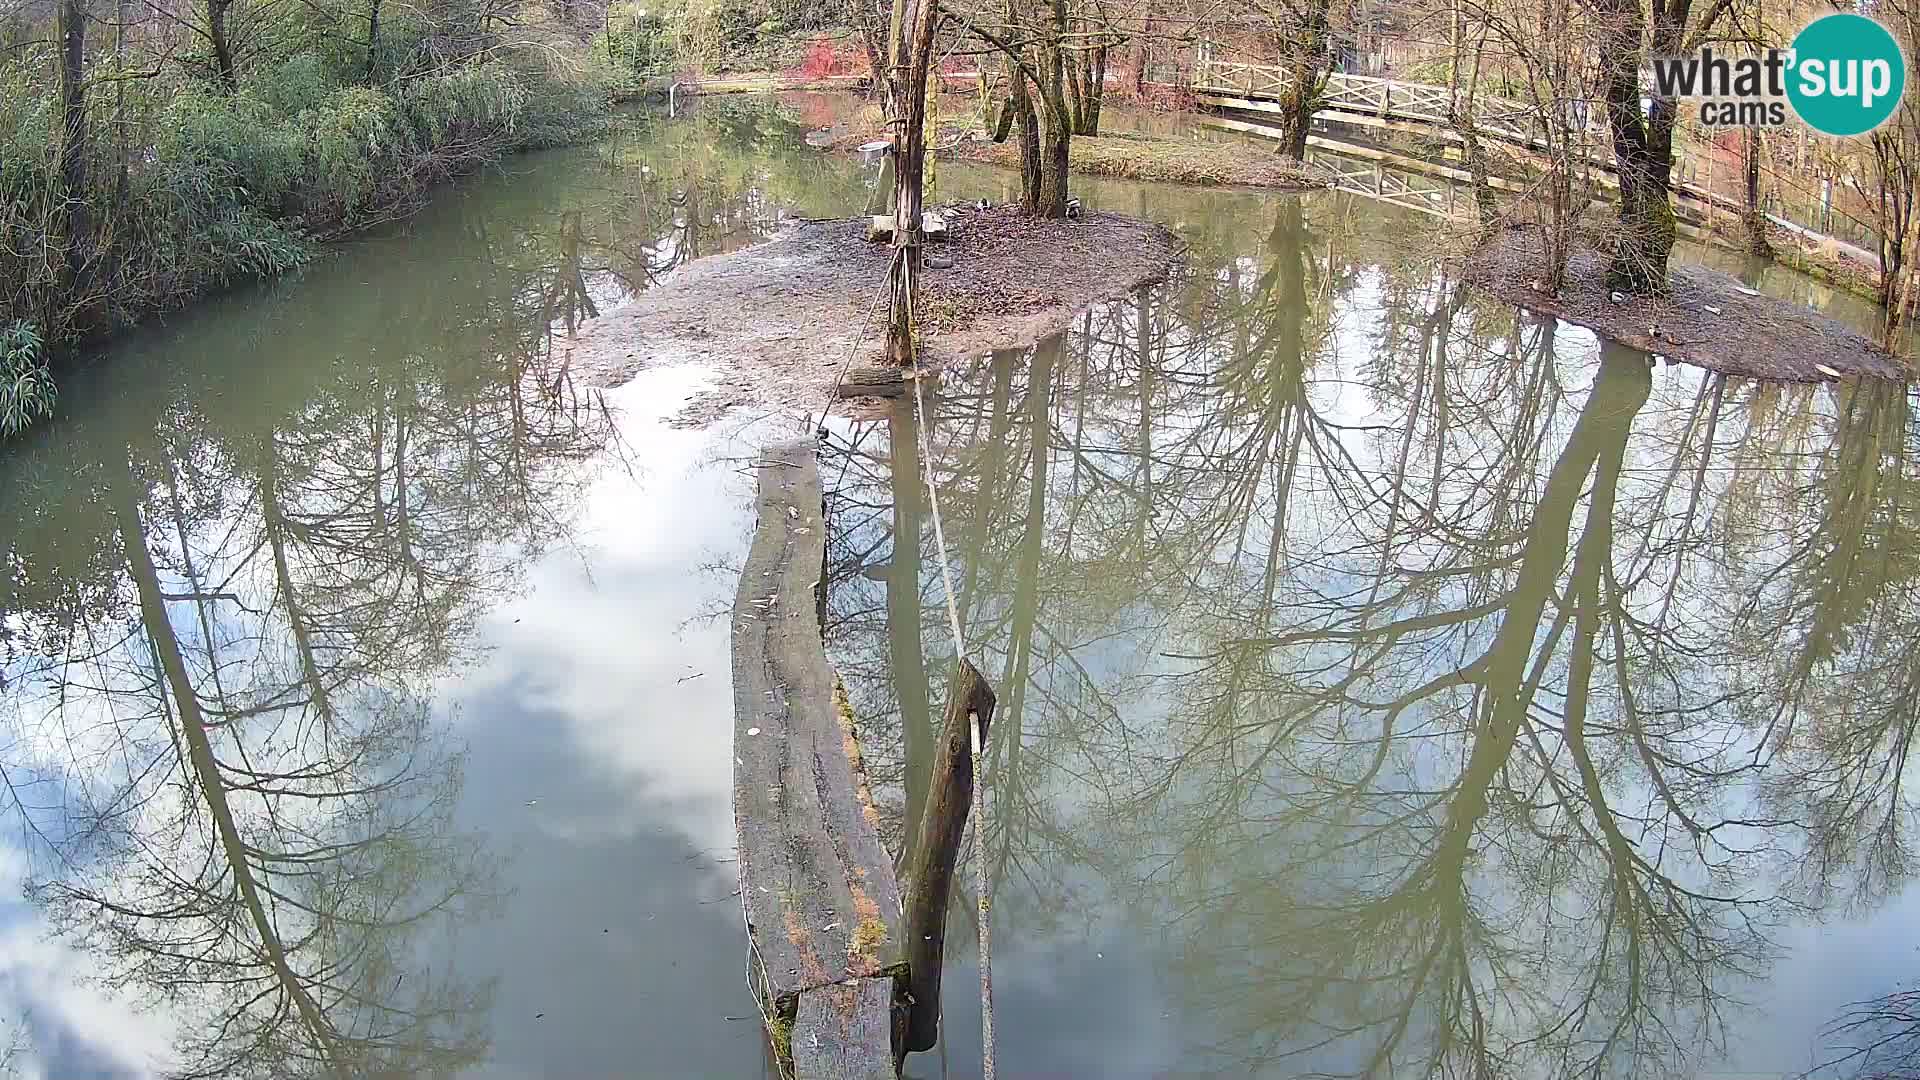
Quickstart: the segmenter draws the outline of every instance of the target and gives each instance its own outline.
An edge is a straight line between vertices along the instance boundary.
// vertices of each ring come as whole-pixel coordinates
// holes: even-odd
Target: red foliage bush
[[[819,79],[836,73],[840,58],[831,40],[823,37],[813,41],[806,52],[799,69],[799,74],[806,79]]]

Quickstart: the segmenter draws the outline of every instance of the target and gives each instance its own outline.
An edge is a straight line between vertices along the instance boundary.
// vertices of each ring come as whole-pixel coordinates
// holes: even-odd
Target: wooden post
[[[950,685],[940,743],[937,749],[924,813],[918,823],[917,839],[905,869],[910,881],[906,911],[909,991],[912,999],[903,1049],[923,1052],[936,1046],[949,893],[966,825],[975,780],[971,752],[970,718],[979,723],[981,744],[984,748],[996,700],[988,683],[970,661],[960,660]]]
[[[938,141],[938,100],[940,88],[940,73],[936,65],[930,64],[927,76],[922,121],[922,138],[923,154],[920,204],[923,208],[936,200],[936,156],[935,147]]]
[[[1717,193],[1715,180],[1721,146],[1715,129],[1710,127],[1703,130],[1706,159],[1704,184],[1706,196],[1706,229],[1710,236],[1714,231],[1717,214]]]

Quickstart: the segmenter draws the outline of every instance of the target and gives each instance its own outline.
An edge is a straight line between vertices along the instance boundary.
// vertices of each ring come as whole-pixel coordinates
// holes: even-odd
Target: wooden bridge
[[[1471,172],[1458,166],[1347,141],[1332,135],[1309,134],[1306,161],[1325,175],[1331,188],[1439,218],[1467,217],[1475,212]],[[1215,115],[1202,118],[1201,124],[1212,129],[1272,138],[1279,136],[1279,129],[1270,124]],[[1684,238],[1705,241],[1709,236],[1700,216],[1689,206],[1676,206],[1676,227]],[[1523,193],[1533,187],[1530,183],[1490,174],[1484,180],[1495,191],[1512,194]]]
[[[1451,115],[1451,90],[1438,85],[1339,72],[1329,73],[1316,107],[1316,116],[1335,123],[1405,132],[1458,146],[1463,142]],[[1217,117],[1210,126],[1272,137],[1276,128],[1260,116],[1281,114],[1292,83],[1291,72],[1279,65],[1221,59],[1203,42],[1195,59],[1192,89],[1198,104],[1245,118]],[[1418,181],[1403,180],[1408,171],[1457,183],[1470,179],[1463,168],[1365,149],[1341,139],[1310,135],[1309,146],[1376,161],[1359,168],[1332,163],[1338,187],[1433,214],[1441,203],[1453,207],[1452,199]],[[1478,135],[1502,142],[1532,156],[1548,152],[1550,144],[1538,110],[1528,103],[1497,95],[1477,94],[1474,103],[1474,128]],[[1588,145],[1584,157],[1599,184],[1617,190],[1616,169],[1602,103],[1581,101],[1569,103],[1570,128]],[[1739,216],[1745,209],[1739,202],[1678,178],[1670,185],[1683,234],[1702,238],[1714,213]],[[1771,212],[1765,217],[1790,233],[1876,269],[1880,263],[1877,253],[1815,231]],[[1504,191],[1522,191],[1531,186],[1508,178],[1489,177],[1489,185]],[[1403,179],[1386,178],[1380,161],[1392,163]],[[1379,191],[1360,190],[1371,181]]]
[[[1453,166],[1409,157],[1324,136],[1309,135],[1306,161],[1327,177],[1333,188],[1435,217],[1447,218],[1471,212],[1470,172]],[[1210,116],[1201,120],[1205,126],[1219,130],[1265,136],[1274,135],[1273,127],[1226,117]],[[1503,177],[1487,177],[1490,187],[1507,192],[1522,192],[1529,186]]]
[[[1406,128],[1458,141],[1450,112],[1451,92],[1446,86],[1335,72],[1329,74],[1316,111],[1333,119],[1370,126]],[[1291,86],[1291,74],[1281,66],[1217,59],[1204,43],[1195,62],[1193,89],[1203,104],[1278,114]],[[1474,122],[1477,133],[1543,152],[1549,147],[1536,110],[1523,101],[1479,93],[1474,100]],[[1573,104],[1583,133],[1605,145],[1609,136],[1600,111],[1581,102]]]

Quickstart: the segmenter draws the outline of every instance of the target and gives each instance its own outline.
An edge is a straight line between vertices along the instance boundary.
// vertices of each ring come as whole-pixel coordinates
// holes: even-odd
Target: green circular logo
[[[1814,130],[1832,136],[1852,136],[1872,131],[1889,118],[1900,103],[1905,88],[1906,64],[1900,45],[1890,32],[1875,19],[1855,14],[1829,14],[1813,21],[1794,39],[1787,83],[1788,100],[1800,118]]]

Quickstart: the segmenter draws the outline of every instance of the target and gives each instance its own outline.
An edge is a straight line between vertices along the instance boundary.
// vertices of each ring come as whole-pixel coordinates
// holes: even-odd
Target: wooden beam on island
[[[732,618],[732,668],[736,710],[734,792],[739,877],[754,976],[773,1042],[797,1080],[864,1079],[895,1076],[891,988],[904,973],[899,889],[891,862],[877,834],[877,816],[862,774],[852,717],[826,659],[822,641],[826,536],[823,501],[814,444],[805,441],[769,447],[756,461],[758,526],[738,587]]]
[[[898,398],[906,393],[907,379],[913,375],[909,369],[897,367],[851,367],[837,384],[835,393],[837,398],[876,397]]]

